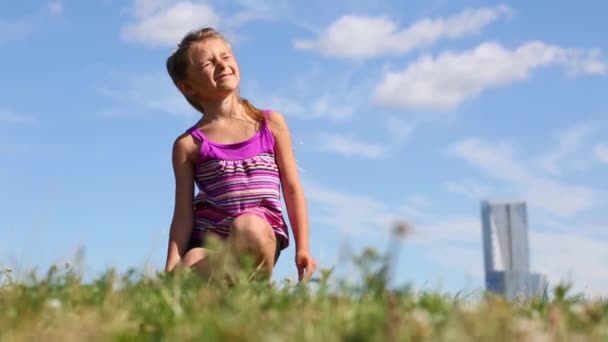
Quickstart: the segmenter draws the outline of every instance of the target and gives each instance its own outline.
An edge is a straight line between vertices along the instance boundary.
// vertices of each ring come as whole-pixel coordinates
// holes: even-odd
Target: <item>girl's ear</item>
[[[177,84],[177,86],[182,93],[187,97],[192,97],[194,94],[195,96],[195,91],[191,85],[188,81],[178,81]]]

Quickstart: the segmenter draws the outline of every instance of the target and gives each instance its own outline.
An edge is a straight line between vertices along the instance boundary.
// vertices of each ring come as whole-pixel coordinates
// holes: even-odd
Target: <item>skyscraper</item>
[[[540,295],[545,288],[546,280],[543,275],[530,273],[527,209],[525,202],[518,201],[510,202],[483,201],[481,207],[483,245],[486,287],[489,291],[501,294],[509,298],[522,297],[528,297]]]

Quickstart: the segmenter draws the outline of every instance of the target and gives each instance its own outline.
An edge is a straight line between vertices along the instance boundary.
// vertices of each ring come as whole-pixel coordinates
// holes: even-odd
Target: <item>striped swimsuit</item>
[[[203,241],[204,232],[209,231],[224,237],[228,236],[231,223],[236,217],[245,214],[256,215],[270,224],[277,239],[277,250],[286,248],[289,243],[288,229],[282,213],[280,193],[280,180],[278,167],[275,160],[274,147],[274,138],[266,119],[254,136],[242,142],[231,144],[222,144],[211,142],[195,125],[187,130],[193,137],[201,142],[199,162],[195,171],[195,181],[199,190],[193,201],[194,207],[195,223],[191,240]],[[268,117],[269,110],[263,112]]]

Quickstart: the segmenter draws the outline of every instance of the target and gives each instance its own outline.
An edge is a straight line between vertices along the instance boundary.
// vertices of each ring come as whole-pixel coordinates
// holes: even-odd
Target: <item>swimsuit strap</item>
[[[205,140],[205,139],[202,133],[196,126],[193,126],[187,130],[191,135],[201,142]]]

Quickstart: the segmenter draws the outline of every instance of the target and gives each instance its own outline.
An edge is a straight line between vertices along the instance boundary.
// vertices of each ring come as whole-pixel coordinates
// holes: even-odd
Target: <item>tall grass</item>
[[[122,274],[109,270],[91,282],[83,282],[80,275],[69,266],[52,268],[42,277],[33,273],[26,279],[14,281],[10,270],[0,271],[0,341],[104,341],[109,340],[132,341],[364,341],[608,341],[608,301],[601,299],[590,300],[581,294],[572,294],[568,285],[557,285],[546,296],[513,302],[487,292],[474,298],[431,291],[416,291],[410,286],[388,288],[398,246],[393,246],[384,254],[369,248],[352,258],[360,273],[360,281],[352,283],[333,278],[332,269],[321,269],[318,278],[306,283],[274,282],[251,280],[251,270],[235,271],[229,286],[221,279],[206,282],[192,272],[186,271],[173,274],[161,272],[146,277],[142,271],[132,269]]]

